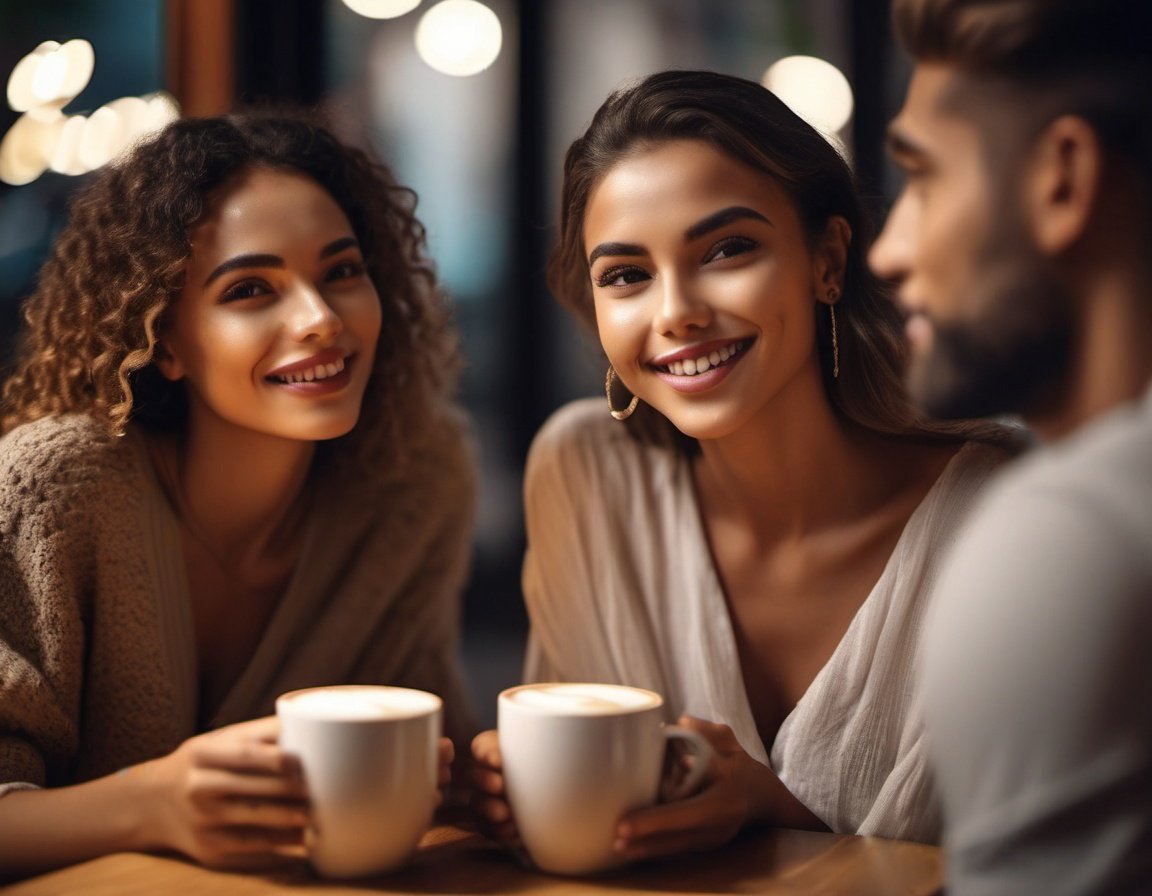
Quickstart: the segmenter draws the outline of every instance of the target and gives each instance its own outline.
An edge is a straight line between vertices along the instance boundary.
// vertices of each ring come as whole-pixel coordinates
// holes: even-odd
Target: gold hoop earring
[[[829,304],[829,308],[831,325],[831,335],[833,354],[833,375],[834,379],[838,379],[839,373],[839,357],[837,325],[834,304]],[[838,290],[834,288],[829,290],[828,297],[830,302],[834,302],[839,296]]]
[[[614,419],[621,421],[625,420],[631,416],[635,410],[638,404],[638,397],[633,395],[628,405],[623,409],[617,409],[613,406],[612,391],[613,380],[619,379],[613,366],[609,365],[606,376],[605,383],[605,392],[607,400],[609,412]]]

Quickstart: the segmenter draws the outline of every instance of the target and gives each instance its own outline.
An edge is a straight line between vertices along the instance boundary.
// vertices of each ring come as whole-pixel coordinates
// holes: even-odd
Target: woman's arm
[[[708,739],[714,751],[704,785],[698,793],[685,799],[637,810],[623,817],[618,826],[617,853],[629,859],[645,859],[682,852],[709,849],[729,842],[744,826],[756,823],[789,828],[826,831],[827,827],[789,791],[772,769],[751,758],[743,749],[728,726],[685,716],[679,719],[678,724],[696,731]]]
[[[176,851],[208,866],[223,868],[263,868],[303,854],[303,833],[308,819],[304,785],[297,761],[277,747],[278,720],[270,717],[228,727],[189,739],[168,755],[86,783],[65,787],[11,792],[0,799],[0,880],[21,877],[117,851]]]

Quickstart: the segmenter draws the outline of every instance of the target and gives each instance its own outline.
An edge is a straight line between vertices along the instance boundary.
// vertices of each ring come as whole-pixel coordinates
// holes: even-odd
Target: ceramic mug
[[[660,794],[666,749],[671,739],[683,741],[694,760],[686,778],[665,796],[670,799],[681,798],[699,787],[713,752],[707,740],[695,732],[663,723],[663,698],[657,693],[639,688],[595,683],[538,683],[506,689],[498,696],[498,734],[507,798],[524,847],[536,867],[558,874],[583,874],[606,870],[623,862],[613,849],[618,818],[628,811],[654,804]]]
[[[286,693],[276,700],[276,711],[281,723],[280,746],[299,758],[310,800],[312,821],[306,837],[311,864],[319,874],[337,879],[387,873],[407,863],[430,824],[437,800],[438,748],[442,725],[442,701],[434,694],[406,688],[350,685],[313,688]]]

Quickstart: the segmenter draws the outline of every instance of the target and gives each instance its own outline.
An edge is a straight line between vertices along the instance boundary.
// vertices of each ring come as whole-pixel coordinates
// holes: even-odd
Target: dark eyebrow
[[[348,248],[359,247],[358,240],[352,236],[347,236],[338,239],[329,244],[321,250],[319,257],[322,259],[330,257],[339,253]]]
[[[202,285],[206,287],[221,276],[233,270],[245,268],[285,268],[285,262],[281,257],[269,254],[248,254],[234,257],[222,263],[210,273]]]
[[[221,276],[231,271],[246,268],[285,268],[285,262],[281,257],[270,254],[247,254],[234,257],[224,262],[212,271],[204,282],[204,288]],[[352,235],[337,239],[320,250],[319,257],[323,259],[333,256],[349,248],[358,247],[358,242]]]
[[[732,206],[716,212],[689,227],[685,232],[685,241],[692,241],[737,220],[748,219],[757,220],[774,227],[773,223],[761,213],[751,208],[743,206]],[[590,267],[596,259],[604,255],[640,256],[645,254],[643,247],[633,244],[608,242],[600,244],[593,249],[589,255],[588,263]]]
[[[610,242],[598,244],[590,253],[588,260],[589,268],[596,259],[602,256],[607,255],[639,256],[645,254],[643,247],[633,244]]]
[[[735,221],[745,219],[758,220],[771,226],[775,225],[761,213],[751,208],[743,206],[731,206],[709,215],[700,221],[694,224],[685,231],[685,241],[691,241],[723,227]]]

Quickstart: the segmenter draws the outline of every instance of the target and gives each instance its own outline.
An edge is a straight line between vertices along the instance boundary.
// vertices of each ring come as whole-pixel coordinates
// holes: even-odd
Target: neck
[[[695,476],[705,513],[736,517],[766,542],[798,537],[859,517],[874,506],[887,485],[878,463],[880,438],[846,422],[832,410],[817,376],[809,385],[781,393],[753,419],[727,437],[701,442],[701,454],[696,463]]]
[[[1078,339],[1066,388],[1058,404],[1051,412],[1028,418],[1028,423],[1044,440],[1060,440],[1110,410],[1141,397],[1152,382],[1152,270],[1136,271],[1119,268],[1094,272],[1091,284],[1082,291],[1081,312],[1074,323]]]
[[[198,426],[194,419],[179,450],[176,471],[180,510],[186,526],[218,556],[239,564],[275,549],[277,542],[290,540],[296,532],[296,523],[315,447],[314,443],[283,439],[235,427]]]

